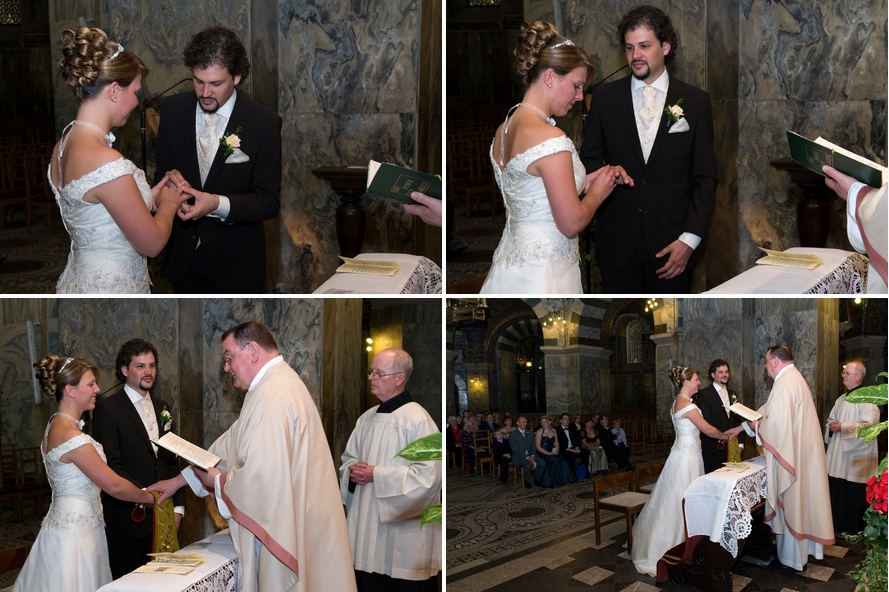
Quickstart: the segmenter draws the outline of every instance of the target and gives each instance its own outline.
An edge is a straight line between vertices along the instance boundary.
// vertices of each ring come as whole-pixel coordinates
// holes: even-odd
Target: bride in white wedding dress
[[[64,590],[68,592],[93,592],[112,580],[100,496],[100,489],[121,500],[152,505],[155,496],[116,474],[106,463],[102,446],[88,435],[81,432],[83,422],[79,419],[83,413],[95,407],[95,398],[99,391],[97,383],[98,370],[90,362],[77,358],[63,358],[53,355],[42,358],[35,366],[42,391],[59,402],[58,411],[50,417],[40,446],[48,478],[53,491],[52,502],[38,534],[13,588],[13,592]]]
[[[183,193],[166,177],[152,190],[146,182],[144,172],[111,147],[115,138],[110,129],[124,124],[139,101],[137,95],[148,70],[140,59],[117,43],[108,40],[100,29],[82,27],[62,32],[63,55],[58,64],[67,86],[80,101],[76,119],[66,126],[63,136],[54,149],[47,174],[65,226],[71,238],[71,250],[67,265],[57,284],[56,293],[150,293],[146,256],[156,256],[163,248],[170,236],[173,220],[179,207],[189,196]]]
[[[501,241],[494,254],[493,263],[480,292],[488,294],[549,293],[582,294],[577,234],[589,224],[596,210],[617,183],[633,185],[633,181],[620,166],[606,166],[587,176],[573,143],[555,124],[552,116],[564,116],[583,96],[584,89],[591,84],[596,69],[587,54],[559,33],[554,25],[540,21],[523,23],[515,52],[517,69],[522,78],[526,91],[521,102],[512,108],[496,133],[490,151],[495,177],[504,199],[507,218]]]
[[[698,390],[700,382],[698,373],[694,368],[675,366],[670,371],[670,379],[679,391],[671,409],[671,416],[675,432],[674,444],[654,489],[633,527],[633,546],[630,555],[637,571],[655,577],[657,561],[669,550],[685,540],[685,520],[681,504],[685,491],[693,481],[704,474],[700,437],[701,432],[713,438],[724,440],[730,438],[704,420],[697,406],[690,399]]]

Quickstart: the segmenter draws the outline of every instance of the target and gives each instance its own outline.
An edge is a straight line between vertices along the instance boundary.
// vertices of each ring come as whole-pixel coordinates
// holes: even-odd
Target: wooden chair
[[[54,195],[49,185],[46,173],[46,166],[47,160],[46,156],[39,152],[26,154],[24,162],[27,200],[26,227],[29,228],[32,214],[45,216],[48,231],[52,233],[52,224],[54,215],[58,208]]]
[[[2,474],[2,486],[13,487],[15,484],[16,477],[15,460],[15,454],[16,444],[0,444],[0,474]]]
[[[649,494],[653,491],[656,481],[645,485],[641,485],[641,480],[653,477],[658,477],[664,467],[665,463],[660,463],[658,464],[652,464],[642,468],[636,469],[634,472],[635,491]]]
[[[484,465],[489,464],[492,477],[494,472],[494,463],[493,452],[491,442],[491,433],[488,431],[477,431],[474,435],[475,457],[476,469],[483,477],[484,473]]]
[[[32,545],[26,545],[0,551],[0,574],[4,574],[21,568],[24,564]]]
[[[455,453],[451,451],[447,451],[446,453],[447,457],[447,466],[452,466],[456,468],[456,455]]]
[[[42,518],[44,507],[44,500],[46,495],[51,493],[51,489],[47,481],[43,468],[43,463],[39,447],[17,448],[15,452],[16,458],[16,482],[15,489],[17,493],[19,508],[22,509],[24,500],[33,499],[36,515]]]
[[[658,434],[657,421],[653,419],[649,419],[644,422],[643,429],[643,435],[642,450],[643,454],[647,454],[650,449],[651,455],[655,455],[658,449],[662,450],[665,455],[667,448],[673,442],[666,440],[663,436]]]
[[[494,215],[499,194],[489,160],[483,146],[483,141],[478,139],[455,139],[447,143],[447,189],[455,199],[464,198],[466,217],[470,217],[473,206],[483,196],[488,196],[491,201],[492,215]]]
[[[625,472],[602,477],[594,481],[594,507],[596,518],[596,544],[601,546],[601,521],[600,510],[604,509],[624,513],[626,518],[627,544],[627,551],[630,552],[632,548],[632,527],[634,516],[640,512],[649,498],[649,495],[632,491],[633,472]],[[610,488],[627,485],[627,491],[600,500],[600,492]]]

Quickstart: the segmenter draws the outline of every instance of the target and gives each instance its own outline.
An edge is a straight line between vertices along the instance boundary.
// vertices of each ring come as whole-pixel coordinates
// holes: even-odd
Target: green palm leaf
[[[436,504],[431,506],[425,510],[422,516],[421,523],[421,529],[424,524],[429,523],[433,523],[442,521],[442,504]]]
[[[397,454],[396,456],[400,456],[410,461],[418,462],[442,459],[442,433],[438,432],[414,441]]]

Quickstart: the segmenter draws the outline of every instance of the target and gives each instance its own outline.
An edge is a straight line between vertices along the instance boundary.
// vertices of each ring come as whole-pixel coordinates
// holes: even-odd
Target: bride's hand
[[[172,205],[178,210],[181,204],[183,204],[190,196],[180,189],[174,188],[167,184],[163,186],[159,182],[158,187],[161,187],[155,200],[157,209],[161,209],[161,206],[168,203]]]

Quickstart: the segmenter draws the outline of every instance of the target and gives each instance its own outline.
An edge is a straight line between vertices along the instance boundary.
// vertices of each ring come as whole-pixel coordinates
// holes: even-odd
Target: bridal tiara
[[[109,61],[113,60],[117,57],[124,51],[124,47],[122,44],[118,43],[118,45],[117,49],[114,54],[107,58]]]
[[[564,46],[574,46],[574,43],[569,39],[567,39],[563,41],[554,45],[550,46],[550,49],[555,49]]]
[[[74,359],[74,358],[68,357],[58,371],[60,374]]]

